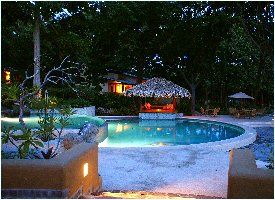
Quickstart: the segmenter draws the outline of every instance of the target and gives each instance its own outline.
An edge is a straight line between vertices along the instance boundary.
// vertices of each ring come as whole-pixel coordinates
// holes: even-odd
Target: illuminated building
[[[138,77],[134,75],[126,73],[109,72],[104,78],[106,79],[106,83],[102,84],[101,83],[102,91],[104,92],[108,92],[121,94],[124,91],[128,89],[133,87],[134,85],[138,84]],[[143,82],[147,80],[148,79],[143,78],[142,81]]]

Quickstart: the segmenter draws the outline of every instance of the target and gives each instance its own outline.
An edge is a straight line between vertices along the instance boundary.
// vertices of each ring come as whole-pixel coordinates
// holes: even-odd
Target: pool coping
[[[140,148],[155,149],[156,147],[160,147],[163,149],[175,149],[179,150],[184,149],[197,149],[220,150],[227,151],[233,148],[239,148],[250,144],[254,142],[256,139],[257,134],[255,129],[252,128],[242,124],[235,122],[225,122],[221,119],[217,118],[209,119],[210,118],[204,119],[203,119],[198,116],[182,116],[184,117],[180,117],[176,118],[176,120],[180,119],[208,121],[227,124],[239,127],[245,130],[245,131],[242,135],[232,138],[224,140],[212,142],[185,145],[167,146],[150,146],[128,147],[108,147],[100,146],[100,144],[99,143],[99,148],[129,148],[133,149],[136,148]],[[139,119],[139,117],[137,116],[92,116],[94,117],[103,119],[105,122],[99,126],[98,127],[100,131],[104,133],[107,132],[108,126],[108,122],[105,121],[107,120],[111,120],[134,119]],[[80,129],[70,129],[70,128],[64,130],[64,135],[68,132],[80,131],[78,130]],[[86,115],[81,115],[84,116]]]
[[[204,119],[194,116],[183,116],[175,119],[199,120],[204,121],[209,121],[213,122],[222,123],[235,126],[242,128],[245,132],[241,135],[236,137],[224,140],[212,142],[185,145],[169,146],[151,146],[129,147],[108,147],[100,146],[99,144],[99,148],[130,148],[132,149],[137,148],[156,149],[154,148],[170,149],[185,150],[183,149],[209,150],[217,150],[228,151],[232,149],[233,148],[239,148],[250,144],[254,142],[256,139],[257,134],[255,129],[252,128],[242,124],[233,122],[225,122],[216,118],[214,119]],[[138,116],[97,116],[100,118],[107,120],[132,119],[137,118],[138,120]]]

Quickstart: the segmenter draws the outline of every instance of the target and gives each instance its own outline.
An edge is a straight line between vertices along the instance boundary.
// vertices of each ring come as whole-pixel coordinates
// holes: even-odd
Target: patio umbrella
[[[159,78],[155,77],[155,78],[150,79],[145,82],[141,84],[139,84],[123,92],[124,96],[130,96],[151,97],[164,97],[168,98],[173,97],[186,97],[190,98],[192,96],[191,95],[188,90],[174,83],[163,78]]]
[[[234,94],[227,97],[233,98],[240,99],[254,99],[254,98],[242,92],[241,92]]]

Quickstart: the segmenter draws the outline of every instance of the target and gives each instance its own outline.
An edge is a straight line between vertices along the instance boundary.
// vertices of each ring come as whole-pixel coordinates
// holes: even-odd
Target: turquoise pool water
[[[97,117],[91,117],[83,115],[74,115],[72,116],[71,117],[71,124],[73,125],[70,125],[66,128],[81,128],[84,124],[88,123],[92,123],[98,126],[102,125],[105,121],[104,120]],[[1,128],[2,130],[4,126],[8,127],[9,126],[14,126],[14,128],[20,128],[20,125],[18,121],[18,118],[7,118],[3,117],[5,118],[1,118]],[[30,116],[32,117],[28,117],[24,118],[25,124],[26,122],[27,127],[31,128],[31,129],[39,127],[37,121],[38,123],[38,117],[36,116]],[[58,124],[57,127],[59,128]]]
[[[150,120],[133,119],[129,120],[116,120],[108,121],[108,137],[98,145],[104,147],[130,147],[153,146],[164,146],[185,145],[212,142],[234,138],[244,133],[244,129],[233,125],[217,122],[185,119],[183,120]],[[92,117],[81,115],[73,115],[71,119],[72,124],[66,128],[78,129],[87,123],[92,123],[100,127],[105,121],[103,119],[96,117]],[[1,118],[1,130],[5,126],[13,126],[16,128],[20,128],[18,118]],[[38,119],[37,115],[32,117],[24,118],[25,122],[29,128],[38,128]]]
[[[231,138],[236,137],[244,133],[244,129],[239,127],[227,124],[216,122],[205,121],[197,120],[141,120],[138,119],[134,120],[122,120],[108,121],[108,137],[98,146],[117,147],[126,147],[149,146],[162,146],[185,145],[212,142],[223,140]]]

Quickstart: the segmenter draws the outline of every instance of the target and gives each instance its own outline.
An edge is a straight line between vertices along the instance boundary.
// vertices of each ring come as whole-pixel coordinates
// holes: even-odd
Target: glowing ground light
[[[84,176],[85,178],[88,174],[88,163],[85,163],[83,167],[84,169]]]

